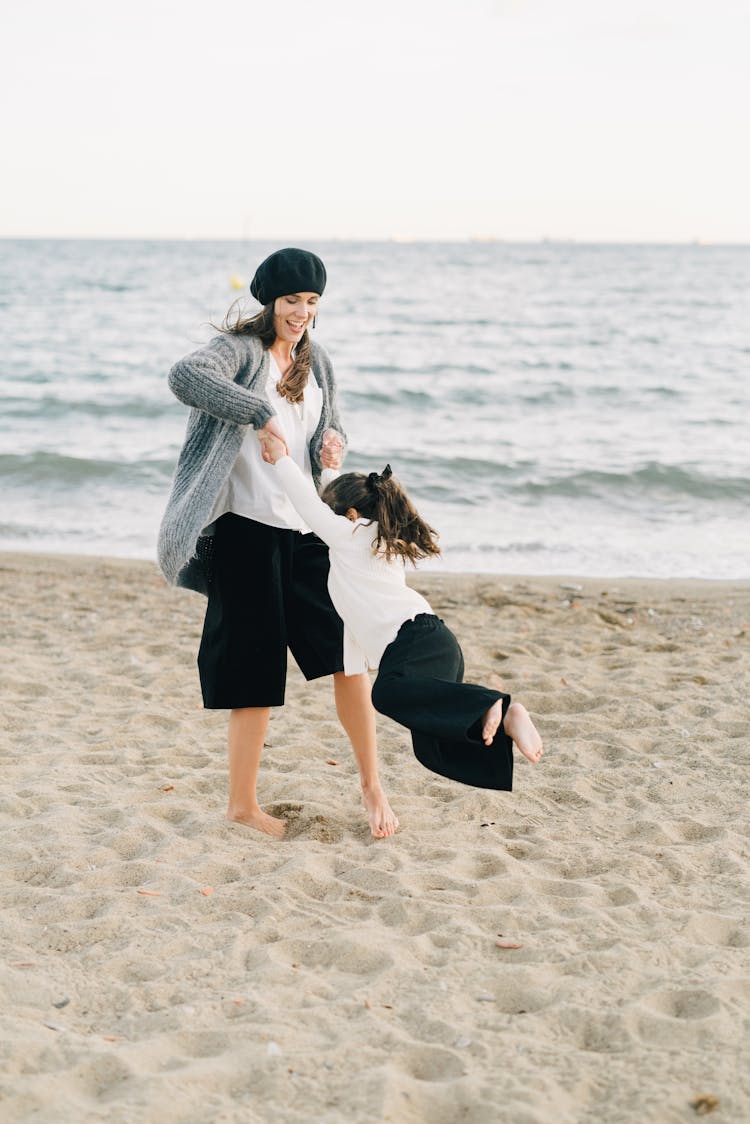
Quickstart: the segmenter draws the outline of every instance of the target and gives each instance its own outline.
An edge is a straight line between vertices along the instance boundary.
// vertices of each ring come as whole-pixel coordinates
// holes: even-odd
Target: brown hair
[[[232,304],[218,330],[225,333],[257,336],[265,349],[269,349],[276,339],[276,333],[274,325],[274,302],[265,305],[260,312],[250,317],[244,316],[240,298]],[[300,340],[295,346],[294,360],[291,368],[285,377],[276,384],[277,393],[294,403],[302,402],[311,366],[311,351],[309,334],[306,329]]]
[[[377,523],[378,533],[374,545],[374,552],[382,552],[389,561],[397,556],[416,564],[419,559],[439,554],[438,533],[422,519],[399,482],[393,478],[389,464],[382,474],[346,473],[333,480],[322,492],[321,497],[336,514],[345,515],[348,510],[354,509],[363,517]]]

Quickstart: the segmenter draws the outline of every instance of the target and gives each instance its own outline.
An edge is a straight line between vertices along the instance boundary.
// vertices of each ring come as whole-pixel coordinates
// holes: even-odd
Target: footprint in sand
[[[134,1076],[133,1072],[127,1064],[120,1058],[111,1054],[96,1058],[79,1071],[81,1080],[92,1096],[101,1097],[110,1093],[123,1083]]]
[[[296,812],[285,815],[286,822],[285,841],[302,838],[328,844],[337,843],[343,839],[345,833],[342,825],[329,817],[322,814],[306,814],[302,812]],[[274,810],[271,814],[279,814]]]
[[[429,1082],[443,1082],[453,1080],[464,1075],[464,1066],[459,1056],[447,1050],[433,1047],[416,1047],[404,1050],[399,1059],[400,1066],[409,1075],[419,1080]]]
[[[714,1015],[721,1010],[721,1003],[716,997],[704,990],[683,990],[659,992],[647,998],[646,1004],[652,1011],[675,1019],[684,1020],[704,1019]]]
[[[569,1040],[583,1051],[600,1054],[608,1054],[626,1051],[632,1047],[633,1035],[624,1016],[614,1013],[595,1015],[580,1008],[567,1011],[564,1022]]]
[[[216,1057],[225,1053],[230,1044],[230,1037],[222,1032],[212,1031],[196,1031],[176,1034],[174,1038],[175,1045],[184,1053],[193,1058]]]
[[[377,950],[357,941],[334,937],[324,941],[302,941],[282,940],[274,942],[269,951],[273,960],[290,965],[296,965],[298,970],[312,969],[316,971],[321,968],[332,969],[343,974],[369,976],[378,974],[391,966],[394,960],[388,953]]]

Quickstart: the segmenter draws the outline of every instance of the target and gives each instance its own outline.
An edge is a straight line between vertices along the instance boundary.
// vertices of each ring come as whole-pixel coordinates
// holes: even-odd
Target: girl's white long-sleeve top
[[[281,483],[301,518],[329,546],[330,566],[328,588],[333,604],[344,623],[344,672],[350,675],[377,668],[385,648],[395,639],[401,625],[419,614],[434,612],[426,599],[406,584],[404,562],[400,559],[387,560],[383,554],[374,553],[373,548],[377,533],[377,525],[364,519],[353,521],[335,514],[319,497],[312,482],[306,478],[292,459],[286,455],[275,464]]]

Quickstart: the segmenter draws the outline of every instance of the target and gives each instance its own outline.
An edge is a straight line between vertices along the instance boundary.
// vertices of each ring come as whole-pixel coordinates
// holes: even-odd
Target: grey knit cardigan
[[[165,514],[159,531],[157,549],[159,565],[169,583],[208,594],[212,545],[210,535],[201,534],[210,520],[218,496],[233,467],[249,425],[260,430],[275,413],[264,391],[269,371],[270,355],[256,336],[223,333],[178,362],[168,374],[169,387],[180,401],[192,407]],[[337,431],[346,442],[337,411],[335,378],[327,352],[311,340],[311,375],[319,383],[323,400],[320,420],[309,444],[313,479],[318,486],[322,469],[320,457],[323,432],[329,428]]]

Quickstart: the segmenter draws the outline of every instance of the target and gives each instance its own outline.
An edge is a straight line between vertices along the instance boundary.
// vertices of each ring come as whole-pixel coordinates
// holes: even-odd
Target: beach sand
[[[356,769],[326,681],[306,685],[291,662],[287,707],[274,712],[261,774],[263,803],[289,818],[288,839],[278,843],[226,822],[225,714],[202,711],[195,662],[204,602],[197,594],[166,588],[153,563],[5,553],[0,558],[3,645],[1,1036],[0,1117],[7,1122],[344,1122],[561,1124],[690,1121],[700,1113],[699,1095],[717,1122],[750,1120],[750,918],[748,789],[750,650],[750,583],[665,582],[434,574],[412,579],[461,639],[470,681],[497,673],[529,709],[546,741],[545,759],[536,767],[518,756],[513,794],[472,790],[431,775],[415,762],[405,731],[379,717],[383,780],[402,825],[394,839],[372,840],[359,801]]]

